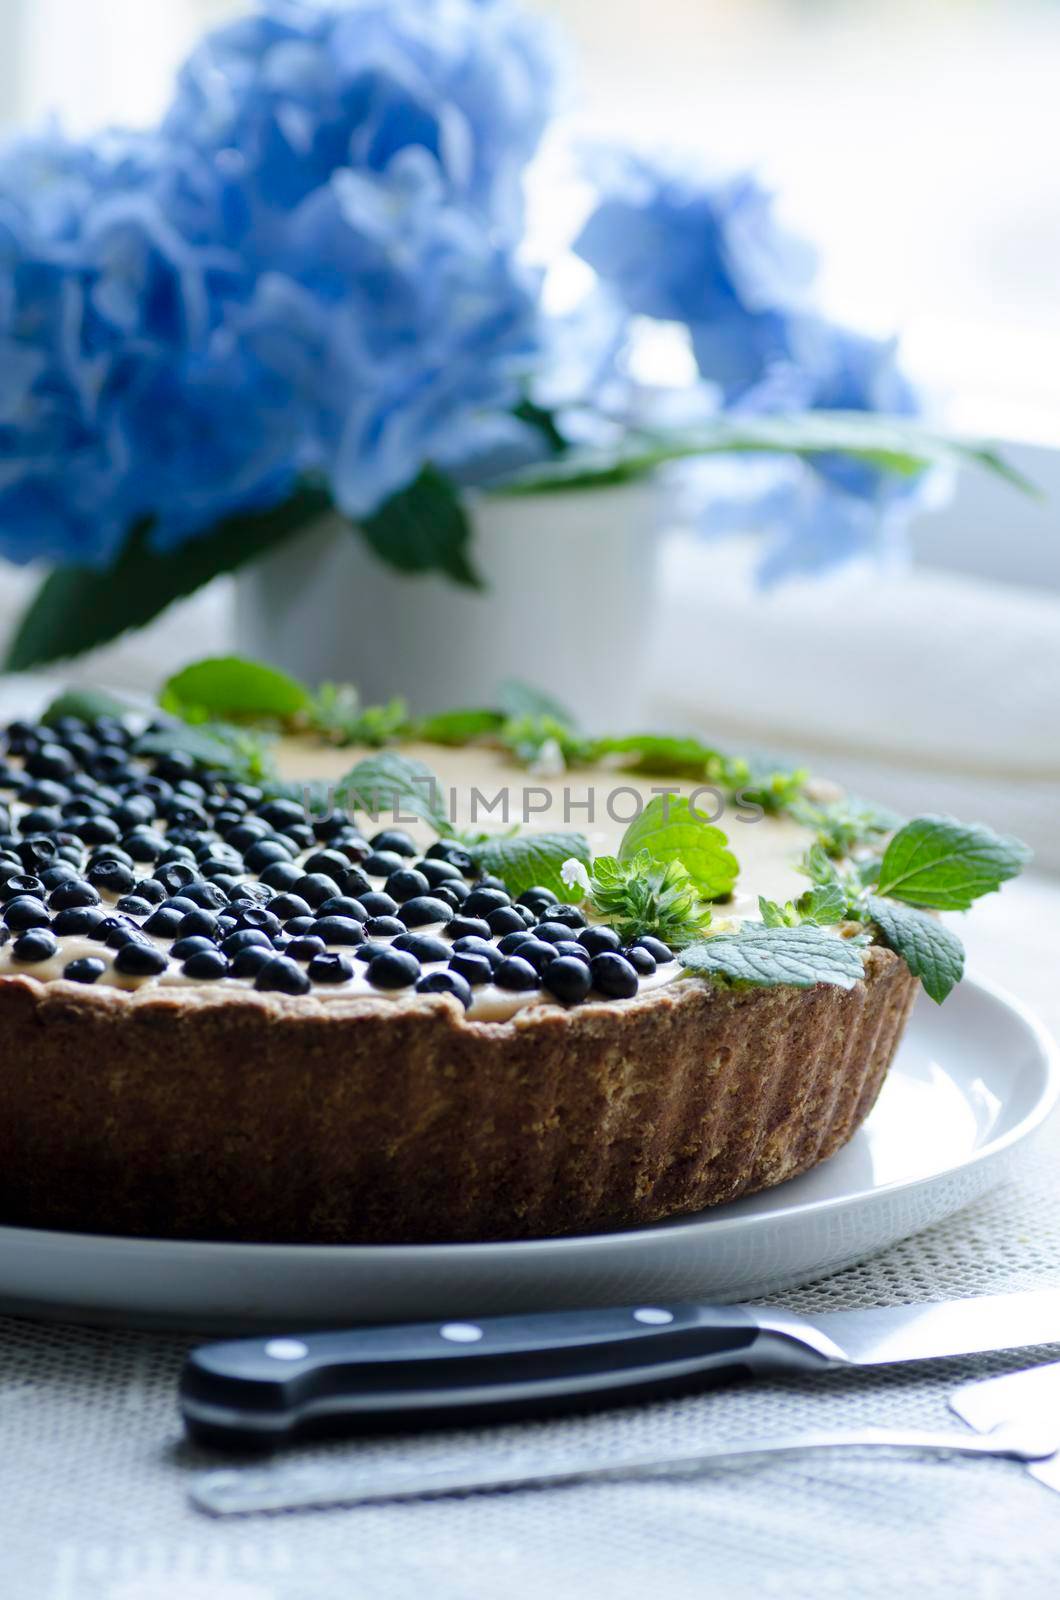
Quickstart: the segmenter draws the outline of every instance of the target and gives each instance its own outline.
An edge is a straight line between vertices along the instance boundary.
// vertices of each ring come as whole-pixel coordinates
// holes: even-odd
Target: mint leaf
[[[828,855],[837,858],[845,856],[858,846],[882,837],[898,827],[902,820],[896,813],[854,797],[845,795],[836,801],[817,803],[804,796],[794,798],[786,807],[793,819],[816,831],[818,843]]]
[[[482,589],[484,585],[470,562],[472,530],[457,486],[435,468],[427,466],[411,484],[393,496],[371,516],[359,522],[358,529],[379,559],[400,571],[412,573],[438,571],[464,587]]]
[[[418,722],[412,731],[417,739],[449,746],[462,746],[498,731],[503,724],[504,719],[500,712],[486,709],[458,709],[435,714]]]
[[[101,717],[122,719],[130,713],[145,715],[145,708],[102,691],[76,688],[62,692],[51,701],[39,719],[42,723],[49,726],[65,717],[73,717],[89,723]]]
[[[182,723],[175,723],[168,727],[151,731],[137,740],[133,748],[135,754],[157,756],[180,753],[188,756],[202,767],[233,773],[240,781],[272,787],[276,780],[267,741],[245,730],[220,723],[205,723],[194,726]]]
[[[217,576],[235,570],[271,550],[330,509],[330,498],[324,489],[306,485],[284,503],[268,510],[233,516],[174,550],[156,552],[148,542],[149,526],[135,528],[119,557],[106,570],[60,567],[46,579],[23,618],[4,665],[8,671],[24,670],[52,661],[78,656],[135,628],[142,627],[178,599],[186,597]]]
[[[624,757],[623,769],[655,775],[707,779],[713,775],[716,765],[724,759],[719,752],[694,737],[647,734],[633,734],[625,736],[607,736],[597,740],[594,754],[598,756],[615,755]]]
[[[474,849],[474,854],[481,869],[502,878],[513,899],[530,888],[539,886],[552,890],[560,900],[569,901],[580,899],[580,891],[569,887],[561,878],[561,867],[566,860],[573,858],[588,866],[592,855],[588,842],[581,833],[557,833],[497,837]]]
[[[928,815],[914,819],[893,836],[883,857],[876,886],[878,895],[936,910],[967,910],[976,898],[998,889],[1002,883],[1018,874],[1031,857],[1031,850],[1018,839],[997,834],[982,824],[965,825],[949,817]]]
[[[738,875],[739,865],[729,848],[727,836],[695,810],[687,797],[677,795],[658,795],[651,800],[640,815],[627,828],[619,849],[619,859],[631,860],[643,849],[654,862],[664,865],[677,860],[684,867],[700,895],[707,899],[716,899],[730,893]]]
[[[334,745],[362,744],[377,747],[411,733],[407,703],[398,697],[381,706],[362,706],[357,690],[350,684],[322,683],[304,717],[310,729]]]
[[[573,713],[564,705],[543,691],[520,680],[510,679],[502,683],[498,692],[498,705],[505,718],[543,718],[562,725],[569,730],[577,729],[577,721]]]
[[[789,986],[804,989],[822,982],[850,990],[863,975],[862,946],[811,925],[766,927],[751,923],[743,925],[735,934],[718,934],[688,948],[679,956],[682,963],[691,973],[759,987]]]
[[[362,759],[341,781],[336,790],[335,807],[368,813],[374,820],[404,816],[422,819],[441,836],[452,836],[454,829],[449,817],[439,779],[425,763],[389,749],[384,749]]]
[[[960,939],[932,915],[912,907],[868,896],[863,909],[879,931],[880,942],[903,958],[911,973],[920,980],[926,992],[937,1003],[941,1003],[963,976],[965,953]]]
[[[649,934],[674,948],[686,945],[705,933],[711,922],[711,909],[700,897],[695,884],[686,869],[676,860],[665,863],[654,861],[646,849],[627,860],[601,856],[592,863],[590,900],[594,911],[627,943]]]
[[[805,891],[796,901],[781,905],[759,896],[759,908],[763,923],[768,927],[781,926],[793,927],[805,924],[820,926],[834,925],[846,919],[848,912],[848,897],[837,881],[815,886]]]
[[[306,710],[312,698],[305,686],[279,670],[258,662],[234,656],[203,659],[188,666],[168,679],[158,698],[163,709],[188,721],[258,719],[287,720]]]

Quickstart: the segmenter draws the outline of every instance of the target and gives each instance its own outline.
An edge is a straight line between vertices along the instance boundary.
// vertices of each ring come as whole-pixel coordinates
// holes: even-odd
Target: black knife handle
[[[475,1423],[660,1397],[741,1372],[756,1364],[753,1347],[766,1336],[750,1311],[736,1306],[652,1305],[385,1327],[217,1343],[200,1347],[187,1357],[180,1388],[181,1410],[188,1429],[198,1441],[226,1448],[267,1445],[304,1432],[375,1431]]]

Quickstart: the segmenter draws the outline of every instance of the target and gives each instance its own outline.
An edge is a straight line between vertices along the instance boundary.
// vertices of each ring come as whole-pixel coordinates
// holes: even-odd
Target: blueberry
[[[257,819],[250,818],[238,823],[233,827],[224,832],[223,838],[225,843],[242,853],[248,850],[258,843],[270,837],[271,831],[268,824]],[[289,852],[285,852],[289,859]]]
[[[104,857],[93,860],[86,870],[85,877],[94,888],[106,893],[123,896],[132,890],[136,880],[136,875],[132,868],[113,858]]]
[[[405,867],[406,863],[404,858],[396,852],[374,852],[364,860],[360,869],[370,877],[387,879],[393,872],[401,870]]]
[[[382,916],[367,919],[364,925],[365,933],[375,939],[393,937],[405,931],[405,924],[396,917]]]
[[[230,976],[238,978],[255,977],[260,970],[275,957],[275,952],[270,945],[253,945],[240,949],[231,959],[229,970]]]
[[[491,887],[476,887],[469,894],[464,903],[465,915],[487,917],[493,911],[511,905],[511,897],[505,890]]]
[[[461,879],[444,883],[432,889],[431,894],[448,905],[455,911],[461,910],[463,903],[470,891],[468,885]]]
[[[3,886],[2,894],[5,901],[13,900],[18,897],[28,895],[39,899],[45,890],[42,880],[34,874],[19,873],[11,876]]]
[[[289,823],[300,823],[305,821],[306,814],[305,807],[294,800],[280,797],[260,805],[259,816],[271,827],[277,828]]]
[[[303,873],[291,884],[283,885],[306,901],[312,907],[318,907],[338,893],[338,885],[332,878],[323,874],[308,874]],[[389,902],[389,897],[385,897],[389,903],[384,911],[381,907],[380,914],[388,914],[393,908],[393,902]]]
[[[33,964],[48,960],[56,954],[59,948],[58,940],[50,930],[43,927],[38,927],[22,933],[13,943],[11,953],[13,959],[21,963]]]
[[[367,921],[368,913],[360,901],[348,895],[341,895],[330,898],[317,908],[316,913],[318,917],[339,916],[363,922]]]
[[[311,828],[305,823],[299,824],[289,824],[282,829],[278,831],[278,837],[294,846],[296,851],[303,851],[312,847],[316,841]]]
[[[325,952],[316,955],[310,960],[307,971],[311,981],[318,983],[339,983],[349,981],[354,975],[355,969],[349,958],[338,952]]]
[[[86,984],[95,983],[106,971],[106,962],[99,957],[85,957],[70,962],[64,968],[63,977],[68,980]]]
[[[167,894],[174,894],[195,881],[197,874],[195,868],[191,863],[181,860],[177,860],[158,867],[153,876],[161,883]]]
[[[377,956],[388,953],[391,947],[377,942],[367,941],[352,952],[355,960],[366,963],[371,963]]]
[[[285,892],[274,897],[269,903],[270,910],[284,922],[291,918],[310,916],[310,905],[299,896]]]
[[[181,938],[173,944],[169,952],[173,959],[180,961],[186,961],[196,954],[216,948],[215,940],[204,935],[195,935]]]
[[[406,951],[412,954],[422,963],[448,961],[452,953],[452,948],[443,940],[433,935],[402,931],[394,940],[393,948]]]
[[[308,874],[320,873],[339,884],[349,871],[349,863],[343,855],[336,851],[326,849],[316,851],[305,860],[303,870]]]
[[[359,897],[359,901],[367,917],[384,916],[394,916],[398,911],[398,905],[388,894],[371,891]]]
[[[236,925],[239,928],[258,928],[271,936],[280,932],[282,919],[269,907],[250,902],[240,904]]]
[[[522,916],[517,908],[509,905],[496,908],[488,914],[486,919],[493,935],[502,936],[513,932],[526,931]]]
[[[219,911],[228,904],[228,898],[225,892],[216,884],[204,882],[196,882],[186,886],[181,895],[190,900],[196,905],[208,910]]]
[[[39,874],[43,887],[50,892],[57,888],[61,884],[78,878],[79,874],[76,867],[70,863],[63,860],[56,859],[53,864],[43,869]]]
[[[85,843],[94,845],[107,844],[115,844],[121,839],[121,830],[110,818],[101,816],[87,818],[78,831]]]
[[[153,908],[149,902],[134,895],[130,894],[121,897],[116,903],[115,909],[119,912],[129,916],[145,918],[152,914]]]
[[[149,829],[136,829],[124,835],[122,842],[123,849],[138,863],[149,863],[157,860],[165,849],[163,836]]]
[[[663,942],[651,936],[643,936],[635,941],[635,947],[645,950],[660,964],[671,962],[674,958],[670,948]]]
[[[343,895],[356,898],[371,891],[372,887],[371,881],[365,873],[358,867],[350,867],[343,876],[340,883],[340,887]]]
[[[543,975],[542,981],[545,988],[557,999],[567,1004],[573,1004],[584,1000],[589,991],[592,980],[589,966],[577,957],[560,956],[549,964]]]
[[[374,986],[386,989],[394,989],[406,987],[416,982],[421,975],[420,963],[410,952],[385,949],[373,958],[367,966],[367,978]]]
[[[320,817],[315,818],[312,825],[315,836],[321,840],[329,840],[344,833],[350,826],[348,818],[344,812],[336,811]]]
[[[573,940],[559,942],[548,947],[553,951],[554,957],[572,957],[580,960],[588,966],[592,958],[583,945]]]
[[[234,957],[241,951],[249,947],[256,946],[266,948],[271,950],[272,946],[269,936],[261,930],[255,929],[241,929],[230,934],[224,938],[221,947],[225,954],[230,957]]]
[[[246,904],[269,905],[274,897],[275,891],[262,881],[249,880],[238,884],[233,890],[229,897],[230,907]]]
[[[51,920],[48,911],[41,900],[29,895],[15,897],[8,902],[3,911],[3,921],[14,931],[19,932],[36,927],[47,927]]]
[[[279,840],[268,839],[257,842],[248,848],[243,856],[248,871],[258,873],[280,862],[291,861],[294,852],[287,844]]]
[[[463,884],[464,880],[459,868],[447,861],[426,858],[418,864],[416,869],[427,881],[429,887],[434,890],[444,883],[457,882]]]
[[[393,828],[376,833],[369,841],[373,850],[379,852],[392,852],[402,857],[413,858],[419,853],[416,845],[407,833]]]
[[[130,796],[112,811],[113,820],[125,831],[132,831],[143,827],[154,820],[157,810],[154,802],[149,796]]]
[[[119,950],[129,943],[136,942],[145,944],[149,942],[141,929],[131,922],[121,917],[114,916],[106,918],[96,931],[94,936],[102,939],[109,949]]]
[[[458,973],[450,970],[432,972],[420,978],[416,985],[416,992],[422,994],[450,994],[457,998],[466,1009],[471,1005],[473,997],[469,983]]]
[[[638,992],[639,980],[634,967],[620,954],[609,951],[593,956],[590,969],[593,987],[602,994],[612,998],[630,998]]]
[[[326,953],[326,947],[323,939],[313,936],[302,936],[290,940],[285,952],[291,959],[301,962],[309,962],[316,956]]]
[[[484,940],[488,940],[491,932],[489,925],[485,920],[465,916],[460,913],[449,921],[446,928],[447,935],[455,941],[467,937],[477,937]]]
[[[647,976],[656,972],[657,962],[649,951],[641,946],[634,945],[623,950],[622,954],[638,974],[638,976]]]
[[[51,922],[52,931],[58,936],[91,936],[94,931],[106,918],[106,914],[99,907],[80,907],[59,912]]]
[[[426,876],[417,870],[410,868],[402,868],[390,874],[385,883],[385,892],[400,904],[428,894],[431,886]]]
[[[539,975],[533,966],[519,955],[504,957],[493,973],[494,982],[500,987],[515,991],[527,991],[539,987]]]
[[[301,995],[309,992],[311,985],[308,975],[295,961],[284,955],[274,955],[261,966],[254,977],[254,986],[256,990],[284,993],[291,995]]]
[[[164,886],[152,877],[139,879],[134,886],[134,893],[139,897],[146,900],[155,905],[160,904],[166,898],[167,892]]]
[[[533,935],[525,930],[514,931],[506,934],[498,940],[498,949],[504,955],[514,954],[522,946],[533,939]],[[552,947],[548,946],[550,952]]]
[[[221,951],[215,948],[208,948],[193,953],[184,961],[183,970],[184,975],[190,978],[207,980],[223,978],[228,975],[229,967],[228,960]]]
[[[490,963],[492,967],[496,968],[504,958],[501,952],[489,939],[474,935],[465,935],[454,941],[450,954],[468,952],[484,956]]]
[[[165,971],[168,965],[168,960],[165,954],[152,945],[133,940],[120,947],[115,955],[114,964],[116,970],[124,975],[135,976],[156,976]]]
[[[559,954],[557,946],[546,941],[531,937],[524,943],[520,945],[515,953],[522,960],[529,963],[540,975],[552,962],[557,959]]]
[[[158,907],[143,925],[144,931],[153,936],[175,938],[183,917],[187,913],[173,907]]]
[[[161,909],[179,911],[183,917],[198,909],[195,903],[182,894],[171,897],[164,901]]]
[[[284,933],[289,936],[296,937],[312,933],[315,926],[316,919],[310,915],[292,917],[284,923]]]
[[[359,922],[351,918],[335,917],[318,918],[313,927],[313,934],[324,941],[326,945],[357,945],[363,943],[365,938],[365,930]]]
[[[199,908],[186,914],[179,925],[177,932],[178,940],[200,936],[213,939],[217,934],[218,930],[217,917],[211,912],[203,908]]]
[[[586,926],[587,920],[583,912],[573,905],[558,904],[547,908],[541,920],[564,925],[568,929],[580,929]]]
[[[493,974],[493,969],[489,960],[483,955],[468,951],[454,954],[449,963],[449,969],[462,977],[472,986],[488,982]]]
[[[25,769],[28,774],[34,777],[49,779],[61,779],[72,775],[76,770],[76,763],[70,753],[59,744],[51,742],[44,742],[28,755],[25,762]]]
[[[450,922],[454,915],[453,910],[446,902],[432,896],[418,896],[407,901],[397,913],[401,921],[409,928],[421,927],[433,924]]]
[[[621,948],[621,941],[618,936],[612,929],[605,927],[590,927],[579,933],[577,941],[594,957],[605,953],[618,952]]]
[[[533,931],[536,938],[552,944],[569,941],[571,935],[571,929],[564,923],[552,920],[547,920],[538,923]]]

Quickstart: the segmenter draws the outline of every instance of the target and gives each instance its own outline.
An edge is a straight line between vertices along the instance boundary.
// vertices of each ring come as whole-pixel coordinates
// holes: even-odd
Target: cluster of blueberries
[[[479,873],[466,849],[440,840],[422,858],[409,835],[389,828],[367,839],[341,811],[309,821],[303,807],[220,772],[204,771],[180,751],[149,760],[132,753],[133,736],[120,720],[65,717],[49,727],[17,721],[5,730],[0,787],[19,807],[0,800],[0,944],[13,939],[12,957],[29,967],[55,958],[64,935],[88,938],[111,950],[116,971],[133,978],[159,975],[175,960],[192,979],[250,978],[257,989],[304,995],[315,984],[346,983],[363,962],[368,983],[381,989],[453,994],[470,1007],[475,986],[490,982],[508,991],[544,990],[563,1003],[578,1003],[592,991],[611,998],[632,998],[642,978],[673,958],[667,945],[647,937],[624,949],[614,930],[594,925],[544,887],[530,888],[514,901],[500,879]],[[91,984],[106,973],[108,962],[91,954],[66,963],[63,977]],[[167,954],[156,941],[172,941]]]

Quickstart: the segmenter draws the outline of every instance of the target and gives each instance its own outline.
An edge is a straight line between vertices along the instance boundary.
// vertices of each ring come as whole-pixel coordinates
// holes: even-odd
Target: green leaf
[[[1031,850],[1018,839],[998,834],[982,824],[964,825],[950,817],[928,815],[914,819],[893,836],[884,855],[877,883],[877,894],[935,910],[966,910],[980,896],[998,889],[1002,883],[1018,874],[1031,858]]]
[[[880,838],[898,827],[902,820],[896,812],[845,794],[836,801],[816,802],[804,796],[795,796],[785,808],[793,819],[816,832],[818,844],[832,857],[839,858],[847,855],[858,846]]]
[[[627,758],[621,763],[626,770],[642,772],[646,774],[706,779],[716,764],[723,759],[717,751],[694,737],[645,734],[634,734],[626,736],[606,736],[597,740],[595,754],[599,757],[615,755]]]
[[[499,709],[507,719],[542,718],[562,725],[570,730],[575,730],[578,725],[574,714],[564,705],[540,689],[516,679],[507,679],[501,685],[498,692]]]
[[[435,468],[427,466],[409,486],[397,493],[371,516],[359,522],[358,529],[380,560],[405,573],[441,572],[460,585],[478,590],[485,587],[472,566],[469,553],[473,533],[457,486]]]
[[[486,709],[457,709],[424,718],[415,724],[413,731],[415,737],[428,742],[451,746],[462,746],[497,732],[503,726],[504,718],[500,712]]]
[[[850,990],[864,974],[862,946],[809,924],[792,927],[746,923],[734,934],[717,934],[685,950],[679,960],[693,974],[759,987],[788,986],[806,990],[821,982]]]
[[[560,900],[575,901],[580,898],[580,891],[569,887],[561,878],[560,869],[566,860],[573,858],[588,866],[592,855],[588,842],[580,833],[544,833],[494,838],[474,851],[479,865],[484,872],[495,874],[503,880],[510,894],[515,897],[532,887],[549,888]]]
[[[159,703],[163,709],[188,721],[262,719],[288,720],[305,711],[312,700],[305,686],[279,670],[255,661],[230,656],[204,659],[189,665],[167,680],[159,696]]]
[[[52,700],[40,717],[41,723],[51,726],[63,717],[72,717],[89,723],[101,717],[121,719],[131,713],[145,714],[145,708],[105,692],[89,688],[75,688],[64,691]]]
[[[837,881],[811,887],[796,900],[782,905],[759,896],[759,908],[763,923],[766,927],[784,926],[793,927],[802,925],[831,926],[845,920],[848,915],[848,897]]]
[[[903,958],[911,973],[920,980],[926,992],[937,1003],[941,1003],[963,976],[965,953],[960,939],[934,916],[912,907],[870,896],[864,903],[865,913],[876,926],[882,943]]]
[[[686,870],[700,895],[706,899],[716,899],[730,894],[739,872],[739,863],[728,847],[728,840],[724,832],[710,823],[692,807],[688,798],[678,795],[657,795],[627,828],[619,849],[619,859],[629,860],[645,849],[652,861],[662,864],[678,861]]]
[[[382,706],[362,706],[357,691],[352,685],[325,683],[320,686],[305,715],[305,721],[310,730],[336,745],[364,744],[374,748],[411,733],[407,703],[399,697]]]
[[[365,812],[375,819],[385,816],[398,823],[402,817],[422,819],[441,836],[452,836],[454,829],[449,817],[440,780],[425,763],[390,749],[384,749],[362,759],[341,781],[336,790],[335,807]]]
[[[702,936],[711,923],[711,909],[701,898],[690,875],[678,860],[662,863],[653,860],[646,849],[627,860],[602,856],[591,863],[591,904],[597,915],[617,932],[624,944],[647,934],[657,938],[674,948],[679,948]]]
[[[154,730],[142,736],[132,748],[137,755],[165,756],[176,752],[187,755],[202,767],[226,771],[242,781],[257,784],[274,782],[276,775],[272,764],[267,741],[244,730],[221,723],[206,723],[193,726],[177,722],[166,728]]]
[[[908,418],[861,412],[816,412],[767,416],[723,415],[695,429],[665,435],[631,434],[614,450],[603,452],[572,451],[560,460],[539,466],[510,479],[499,492],[517,494],[557,492],[619,485],[651,473],[667,462],[721,453],[763,453],[793,455],[809,460],[818,455],[846,455],[903,478],[913,477],[932,464],[975,465],[1009,482],[1013,487],[1037,497],[1040,491],[1002,457],[995,445],[943,436]]]
[[[142,627],[177,600],[185,598],[216,577],[234,570],[270,551],[328,510],[331,502],[325,490],[307,485],[282,504],[265,511],[235,516],[173,550],[158,553],[149,546],[147,526],[136,528],[116,561],[106,570],[60,567],[46,579],[24,616],[7,656],[5,669],[18,672],[52,661],[77,656],[114,639],[129,629]]]

